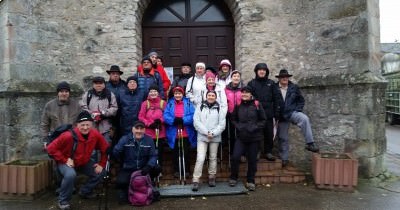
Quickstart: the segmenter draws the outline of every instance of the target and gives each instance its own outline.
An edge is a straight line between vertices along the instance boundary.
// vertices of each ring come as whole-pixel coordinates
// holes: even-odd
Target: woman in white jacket
[[[202,93],[205,89],[206,91],[205,71],[205,63],[201,62],[197,62],[199,63],[196,63],[195,72],[194,76],[190,77],[188,80],[186,87],[185,94],[186,92],[186,97],[196,106],[200,105],[202,102]]]
[[[192,191],[198,191],[199,187],[199,180],[201,176],[203,166],[208,148],[209,148],[209,166],[208,170],[209,178],[208,183],[210,187],[215,187],[215,183],[217,167],[217,156],[219,144],[221,141],[221,134],[225,127],[225,118],[226,112],[220,110],[220,104],[216,101],[217,97],[217,93],[213,90],[209,90],[206,95],[206,99],[203,103],[196,107],[194,118],[194,126],[198,133],[197,136],[197,157],[195,166],[193,174],[193,182]]]

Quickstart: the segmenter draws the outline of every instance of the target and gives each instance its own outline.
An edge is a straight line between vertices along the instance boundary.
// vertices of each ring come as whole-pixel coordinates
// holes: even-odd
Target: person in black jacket
[[[254,178],[257,170],[257,154],[259,147],[259,142],[263,140],[264,136],[263,130],[265,126],[265,121],[266,121],[264,109],[257,101],[252,98],[251,87],[247,86],[242,88],[241,93],[241,103],[235,107],[231,117],[232,122],[237,131],[237,138],[235,141],[234,151],[232,156],[231,167],[231,173],[229,183],[230,186],[235,186],[237,182],[239,170],[240,159],[243,154],[245,154],[248,161],[247,180],[247,188],[251,191],[255,191],[255,182]]]
[[[304,148],[312,152],[319,152],[319,148],[314,142],[311,127],[310,121],[307,115],[303,114],[303,109],[305,102],[303,97],[298,86],[290,81],[288,80],[292,75],[288,73],[287,69],[282,69],[276,77],[280,80],[275,84],[276,88],[280,90],[281,104],[281,108],[279,125],[278,130],[280,153],[282,160],[282,166],[285,167],[288,165],[289,141],[288,137],[288,133],[290,122],[299,126],[305,138],[306,146]]]
[[[274,85],[274,81],[268,79],[269,73],[268,67],[266,63],[259,63],[255,66],[254,70],[256,77],[248,83],[253,92],[252,93],[255,99],[259,101],[265,111],[266,115],[266,122],[264,132],[264,146],[263,151],[267,160],[271,161],[275,161],[275,157],[272,155],[273,143],[273,117],[275,120],[279,120],[280,105],[280,101],[279,92]]]

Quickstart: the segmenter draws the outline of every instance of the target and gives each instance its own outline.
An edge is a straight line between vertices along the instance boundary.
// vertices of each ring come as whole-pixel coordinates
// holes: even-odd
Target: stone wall
[[[293,80],[299,83],[303,90],[306,100],[306,113],[310,115],[316,140],[324,151],[345,152],[352,152],[360,159],[360,170],[364,176],[373,176],[382,171],[382,156],[385,150],[383,91],[385,84],[381,82],[380,74],[379,33],[379,15],[378,0],[337,0],[333,1],[317,0],[310,1],[304,0],[224,0],[231,10],[235,25],[235,58],[236,68],[242,71],[245,82],[254,77],[253,66],[259,62],[267,62],[271,70],[270,79],[284,66],[294,75]],[[150,1],[129,0],[117,0],[113,1],[99,0],[88,1],[80,0],[4,0],[0,4],[0,43],[6,43],[0,46],[0,52],[6,56],[0,56],[1,71],[0,102],[2,119],[0,123],[1,141],[0,161],[40,154],[38,127],[40,112],[45,103],[54,93],[54,86],[58,81],[66,80],[74,84],[74,92],[78,93],[85,89],[85,81],[92,75],[106,75],[105,71],[112,64],[119,64],[127,77],[136,70],[137,61],[142,57],[141,23],[142,17]],[[304,151],[303,139],[296,128],[292,125],[291,134],[292,144],[290,160],[305,168],[309,168],[310,154]]]

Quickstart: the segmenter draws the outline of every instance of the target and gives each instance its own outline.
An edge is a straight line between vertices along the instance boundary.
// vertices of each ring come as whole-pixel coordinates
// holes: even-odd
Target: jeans
[[[243,142],[239,139],[238,138],[235,142],[234,150],[231,162],[231,172],[230,179],[237,180],[238,178],[239,172],[240,158],[244,153],[246,157],[248,162],[247,177],[247,182],[250,183],[255,183],[255,176],[257,169],[257,154],[259,147],[259,143],[258,141],[250,142]]]
[[[211,142],[197,141],[197,156],[193,174],[193,182],[199,182],[199,180],[202,174],[202,171],[204,163],[208,148],[209,146],[209,164],[208,173],[210,177],[213,176],[215,177],[217,170],[217,156],[219,144],[218,142]]]
[[[279,146],[280,154],[282,160],[288,160],[289,152],[289,136],[288,134],[290,123],[293,123],[297,125],[301,130],[305,139],[305,143],[313,143],[314,141],[312,133],[310,121],[308,117],[308,116],[301,112],[296,112],[295,110],[291,116],[289,120],[290,121],[280,121],[278,127]]]
[[[69,167],[65,164],[58,164],[58,169],[63,177],[59,193],[59,202],[61,203],[70,202],[74,186],[75,179],[78,171],[84,174],[90,178],[87,181],[80,189],[80,193],[85,194],[90,194],[96,186],[102,179],[105,172],[104,169],[100,174],[96,174],[93,166],[96,162],[89,161],[86,165],[76,168]]]

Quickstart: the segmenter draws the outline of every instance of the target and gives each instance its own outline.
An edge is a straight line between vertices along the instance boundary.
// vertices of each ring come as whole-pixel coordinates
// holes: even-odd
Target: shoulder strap
[[[160,102],[160,108],[162,111],[163,107],[165,101],[161,99]]]
[[[73,131],[73,128],[71,128],[70,131],[72,135],[73,141],[73,145],[71,153],[71,159],[75,158],[74,157],[74,154],[77,148],[78,140],[77,134]]]
[[[87,106],[89,109],[89,105],[92,97],[92,92],[90,89],[87,94]]]
[[[195,76],[190,77],[192,78],[191,84],[190,88],[188,92],[191,92],[193,88],[193,84],[195,77]]]
[[[150,107],[151,105],[149,100],[147,98],[146,103],[146,110],[150,109]],[[160,108],[162,111],[163,107],[165,101],[161,99],[160,102],[159,106],[160,104]]]
[[[111,107],[112,96],[111,95],[111,91],[110,91],[107,89],[105,89],[106,93],[106,97],[107,97],[109,103],[109,107]],[[93,94],[91,90],[89,90],[87,94],[87,106],[89,109],[89,105],[92,98]]]

